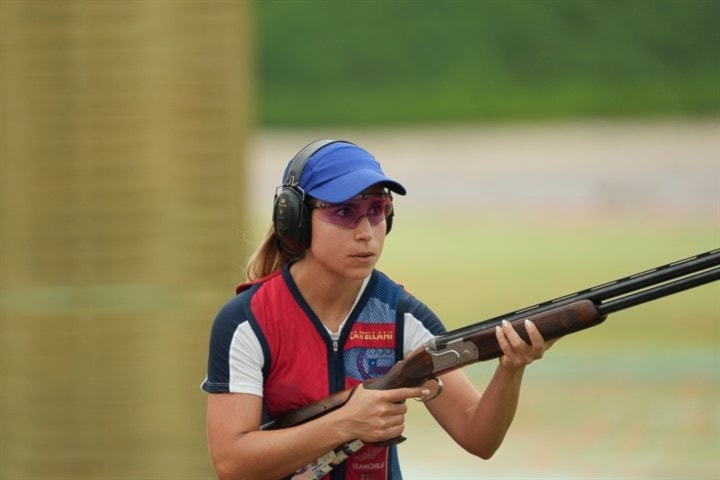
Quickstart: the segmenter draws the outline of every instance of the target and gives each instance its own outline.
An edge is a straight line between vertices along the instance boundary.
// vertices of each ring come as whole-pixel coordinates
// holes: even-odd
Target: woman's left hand
[[[525,320],[525,327],[531,343],[527,344],[509,322],[503,321],[501,326],[496,327],[496,336],[503,353],[500,359],[500,365],[509,370],[514,371],[521,369],[534,361],[542,358],[546,350],[550,348],[557,339],[545,341],[541,334],[533,322],[529,320]]]

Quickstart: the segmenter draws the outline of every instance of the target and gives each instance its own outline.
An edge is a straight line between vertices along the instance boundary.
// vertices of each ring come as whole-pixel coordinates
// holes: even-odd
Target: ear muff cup
[[[339,140],[322,139],[313,142],[301,149],[290,162],[281,187],[276,192],[273,210],[273,222],[274,230],[280,249],[291,258],[299,258],[310,245],[311,233],[310,213],[307,207],[305,193],[299,185],[303,170],[310,157],[322,148]]]
[[[309,247],[311,236],[310,213],[305,203],[304,192],[298,189],[284,186],[276,196],[273,214],[273,222],[275,234],[281,248],[289,257],[294,258],[299,257]]]

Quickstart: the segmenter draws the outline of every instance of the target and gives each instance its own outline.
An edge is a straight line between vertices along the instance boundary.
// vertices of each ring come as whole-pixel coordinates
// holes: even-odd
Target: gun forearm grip
[[[515,320],[511,323],[522,339],[530,344],[530,339],[525,326],[525,319],[532,321],[536,326],[545,340],[550,340],[600,324],[606,318],[591,300],[581,300],[576,302]],[[489,328],[470,336],[468,340],[476,345],[479,355],[477,361],[482,361],[500,357],[503,353],[497,341],[493,327]]]

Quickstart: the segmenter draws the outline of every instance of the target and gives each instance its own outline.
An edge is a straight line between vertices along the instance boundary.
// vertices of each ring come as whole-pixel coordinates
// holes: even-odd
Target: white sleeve
[[[262,369],[264,365],[264,357],[260,343],[248,321],[241,323],[235,331],[231,342],[229,356],[229,368],[230,372],[229,385],[229,391],[233,393],[244,393],[253,394],[263,397],[263,378]]]
[[[421,346],[422,346],[435,336],[415,317],[410,313],[404,313],[404,335],[403,356],[405,357]]]

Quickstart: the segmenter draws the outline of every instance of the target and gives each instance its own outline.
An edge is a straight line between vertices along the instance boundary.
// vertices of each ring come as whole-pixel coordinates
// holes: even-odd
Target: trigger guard
[[[427,402],[436,398],[442,393],[443,387],[443,383],[441,379],[437,377],[432,377],[427,381],[434,381],[438,384],[433,395],[427,398],[423,397],[414,397],[414,400],[419,401],[417,402],[423,403]]]

